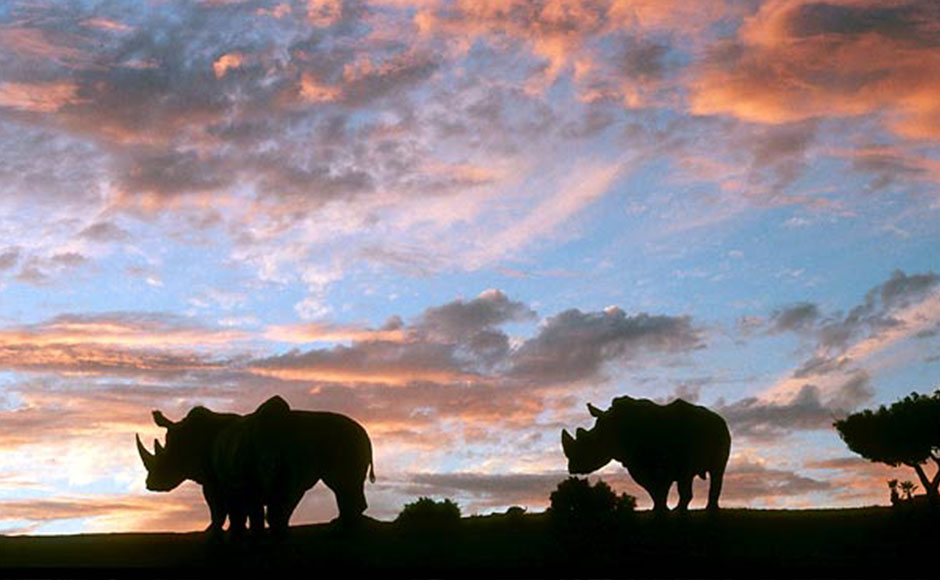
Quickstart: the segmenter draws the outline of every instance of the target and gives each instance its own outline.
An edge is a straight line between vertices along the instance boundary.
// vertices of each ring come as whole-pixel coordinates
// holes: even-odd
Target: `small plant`
[[[516,519],[517,520],[522,518],[526,512],[526,508],[519,506],[512,506],[506,510],[505,515],[510,518]]]
[[[407,527],[428,529],[445,527],[455,525],[460,521],[461,515],[459,506],[450,499],[436,501],[428,497],[420,497],[417,501],[406,504],[396,519],[397,523]]]
[[[606,482],[599,480],[592,486],[587,479],[570,477],[558,485],[550,497],[551,506],[550,511],[552,520],[557,523],[570,526],[603,525],[626,517],[634,512],[636,505],[636,498],[625,493],[618,496]]]
[[[914,492],[919,487],[911,481],[903,481],[899,483],[899,487],[904,494],[905,501],[913,501],[913,496]]]
[[[898,491],[898,479],[892,479],[888,480],[887,484],[890,490],[890,499],[892,506],[897,506],[900,501],[900,497]]]

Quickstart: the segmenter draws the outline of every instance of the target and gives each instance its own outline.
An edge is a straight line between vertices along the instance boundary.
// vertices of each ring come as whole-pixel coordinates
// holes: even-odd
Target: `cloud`
[[[20,257],[20,249],[16,247],[8,247],[0,253],[0,271],[5,271],[15,267]]]
[[[118,514],[126,515],[130,513],[150,511],[154,508],[152,502],[134,501],[114,499],[102,499],[91,497],[78,497],[69,499],[50,499],[8,500],[0,502],[0,508],[4,519],[17,520],[45,521],[94,517],[111,514]]]
[[[485,263],[504,256],[522,247],[531,241],[552,232],[557,226],[604,195],[627,167],[622,159],[604,165],[588,164],[575,167],[569,173],[559,184],[554,194],[537,205],[530,213],[486,241],[485,247],[479,250],[475,261]]]
[[[812,329],[815,323],[821,315],[818,306],[812,303],[806,302],[801,302],[775,311],[771,316],[769,323],[770,327],[769,331],[773,333],[788,332],[804,332]]]
[[[511,300],[500,290],[487,290],[471,301],[460,299],[435,307],[429,307],[410,325],[404,325],[400,318],[394,317],[380,330],[341,329],[333,334],[333,338],[357,338],[352,344],[302,352],[295,350],[283,355],[254,361],[251,365],[253,372],[287,379],[335,382],[355,381],[395,384],[426,381],[441,383],[482,380],[489,369],[505,361],[510,349],[508,337],[497,328],[506,322],[531,319],[536,314],[523,303]],[[290,328],[273,329],[273,336],[296,336]],[[314,326],[305,327],[316,332],[325,328]]]
[[[756,439],[774,439],[796,430],[827,430],[832,428],[832,423],[871,399],[874,394],[867,372],[857,371],[825,400],[819,387],[806,383],[790,401],[784,403],[762,400],[756,397],[745,398],[729,405],[720,400],[715,411],[725,418],[735,436]]]
[[[937,286],[940,276],[932,272],[908,275],[899,270],[895,270],[887,281],[871,289],[866,295],[862,304],[853,308],[844,318],[829,321],[821,326],[819,330],[820,347],[825,350],[843,352],[848,348],[849,342],[866,333],[870,339],[884,331],[903,323],[897,315],[901,310],[927,298],[929,293]]]
[[[428,308],[422,315],[416,325],[424,333],[443,340],[460,340],[508,322],[531,320],[537,315],[531,308],[521,302],[510,300],[502,291],[491,289],[484,292],[474,299],[466,301],[460,299],[441,306]]]
[[[872,175],[873,179],[868,184],[869,189],[875,191],[897,185],[907,185],[918,182],[933,182],[940,181],[940,162],[899,146],[881,145],[864,146],[848,151],[839,151],[838,154],[850,160],[852,169]]]
[[[867,0],[848,2],[819,2],[808,0],[765,2],[752,17],[745,20],[736,38],[713,45],[691,84],[690,111],[696,114],[726,114],[751,122],[778,124],[823,117],[884,114],[890,129],[907,138],[934,138],[940,135],[940,112],[935,98],[940,69],[934,31],[935,7],[930,0],[910,0],[889,5]]]
[[[112,376],[173,375],[199,371],[205,372],[223,369],[231,365],[231,361],[219,357],[213,352],[249,338],[246,333],[231,329],[211,328],[182,317],[164,314],[121,312],[97,314],[64,314],[39,324],[0,328],[0,367],[27,372],[54,372]]]
[[[532,320],[536,313],[523,303],[511,300],[499,290],[487,290],[471,301],[459,299],[441,306],[428,308],[409,326],[394,325],[394,333],[386,338],[374,331],[363,331],[359,342],[303,352],[295,350],[283,355],[255,360],[250,365],[253,372],[285,379],[336,382],[352,381],[375,382],[401,385],[413,381],[449,382],[495,380],[550,384],[596,377],[607,363],[627,362],[640,352],[678,353],[701,347],[701,338],[687,317],[640,314],[628,317],[620,308],[612,307],[602,312],[584,312],[572,309],[548,319],[535,336],[520,342],[517,348],[511,348],[509,338],[499,327],[508,322]]]
[[[78,88],[74,83],[64,82],[30,83],[12,82],[1,82],[0,87],[0,107],[9,107],[21,111],[40,113],[46,113],[55,112],[67,104],[75,102]]]
[[[629,362],[642,352],[665,353],[676,353],[694,350],[702,345],[700,332],[693,328],[690,317],[640,314],[629,316],[619,308],[611,307],[601,312],[582,312],[576,309],[567,310],[547,320],[536,336],[522,344],[513,354],[511,375],[531,381],[568,382],[591,378],[597,375],[607,362]]]
[[[408,475],[403,491],[412,495],[430,495],[434,497],[462,498],[473,509],[492,509],[515,505],[535,507],[548,507],[551,492],[570,475],[563,471],[546,471],[538,473],[481,473],[477,472],[419,473]],[[735,459],[729,465],[725,474],[722,496],[725,505],[766,505],[812,493],[827,491],[832,489],[831,483],[783,469],[768,468],[761,460]],[[590,476],[591,480],[602,479],[614,488],[617,493],[625,492],[637,498],[638,508],[651,508],[651,502],[647,493],[615,462],[601,473]],[[694,492],[696,504],[703,505],[707,492],[707,484],[697,479]]]
[[[150,194],[159,197],[170,197],[180,194],[195,193],[217,190],[232,183],[233,177],[230,169],[225,168],[221,159],[212,157],[204,157],[193,151],[184,152],[159,150],[146,153],[138,153],[128,161],[128,166],[123,169],[119,186],[122,191],[135,197]]]
[[[841,399],[846,410],[852,410],[848,402],[863,403],[870,388],[860,384],[861,390],[853,394],[848,386],[864,371],[864,362],[897,342],[915,337],[932,326],[940,316],[940,294],[937,290],[940,277],[934,271],[910,275],[896,269],[888,280],[871,288],[860,303],[844,314],[815,316],[814,334],[816,342],[813,354],[794,369],[790,375],[774,384],[764,396],[779,403],[795,396],[809,382],[828,395]],[[779,311],[801,321],[800,306]]]
[[[449,344],[370,342],[303,352],[295,350],[286,354],[253,361],[250,368],[254,373],[291,380],[344,383],[351,382],[369,382],[395,385],[418,381],[428,381],[442,383],[477,380],[479,376],[456,359],[454,346]]]
[[[418,473],[409,476],[410,485],[405,485],[403,491],[412,495],[430,495],[439,497],[470,496],[474,499],[472,507],[476,509],[516,505],[545,505],[553,489],[568,477],[567,473],[559,471],[545,473],[491,474],[468,472],[440,473]]]
[[[222,345],[247,338],[244,333],[227,329],[215,329],[204,326],[192,319],[173,314],[142,312],[115,312],[95,314],[63,314],[38,324],[0,329],[0,344],[22,346],[42,346],[50,344],[67,345],[109,345],[143,347],[203,346]]]
[[[747,503],[756,502],[763,504],[772,504],[782,498],[795,497],[811,493],[829,491],[833,486],[828,482],[801,475],[793,471],[769,468],[763,463],[746,460],[737,460],[729,466],[725,476],[722,497],[729,502],[742,501]]]
[[[203,529],[208,518],[208,511],[196,486],[192,484],[185,484],[171,495],[158,498],[151,495],[130,494],[98,495],[58,494],[24,500],[0,500],[0,528],[10,535],[51,533],[43,527],[66,520],[79,520],[89,532],[158,531],[189,531]],[[18,527],[9,528],[5,522]]]
[[[268,340],[292,343],[332,342],[372,342],[376,341],[391,342],[405,342],[413,339],[409,331],[402,330],[402,323],[400,317],[392,317],[382,328],[373,329],[347,325],[338,325],[319,323],[308,323],[289,325],[275,325],[265,329],[264,336]]]
[[[110,222],[100,221],[102,222],[96,222],[88,226],[79,232],[79,236],[99,243],[120,242],[126,241],[131,238],[131,234],[127,231],[115,224]]]

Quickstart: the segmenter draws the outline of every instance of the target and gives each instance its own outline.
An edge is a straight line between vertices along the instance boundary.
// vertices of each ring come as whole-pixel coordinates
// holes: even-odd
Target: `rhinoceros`
[[[623,396],[614,399],[609,410],[601,410],[588,403],[588,410],[596,420],[592,430],[578,428],[574,438],[564,429],[562,433],[562,446],[568,461],[568,472],[574,474],[586,474],[601,468],[615,458],[626,468],[634,480],[648,492],[654,504],[654,512],[666,512],[668,492],[673,482],[677,482],[679,495],[678,511],[685,513],[692,498],[692,483],[696,475],[704,479],[707,472],[710,480],[707,510],[717,510],[725,470],[730,451],[731,437],[726,423],[722,417],[706,408],[678,399],[666,405],[659,405],[649,400]]]
[[[154,422],[167,429],[165,448],[157,439],[154,453],[150,453],[137,438],[138,451],[148,472],[146,487],[152,491],[170,491],[187,479],[200,483],[212,517],[209,532],[220,532],[227,517],[233,532],[240,532],[248,519],[253,530],[264,528],[264,513],[266,508],[268,525],[277,532],[286,532],[291,515],[306,491],[322,480],[334,493],[342,521],[355,521],[367,508],[363,489],[366,475],[375,482],[371,442],[364,428],[349,417],[337,413],[291,410],[282,398],[275,396],[264,403],[254,412],[245,416],[229,413],[217,413],[201,406],[193,408],[184,419],[176,422],[169,420],[159,411],[153,411]]]

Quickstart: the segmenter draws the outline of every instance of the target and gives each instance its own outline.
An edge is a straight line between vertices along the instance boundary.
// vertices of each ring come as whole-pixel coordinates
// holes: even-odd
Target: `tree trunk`
[[[922,484],[923,485],[931,507],[935,509],[940,507],[940,494],[938,494],[938,484],[940,484],[940,471],[939,469],[932,482],[927,476],[920,464],[916,463],[909,463],[907,464],[915,470]]]

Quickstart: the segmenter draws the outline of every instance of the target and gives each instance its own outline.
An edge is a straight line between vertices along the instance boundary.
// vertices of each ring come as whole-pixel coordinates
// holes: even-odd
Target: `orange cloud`
[[[402,342],[408,341],[410,334],[402,329],[379,330],[362,328],[351,326],[343,326],[314,323],[286,325],[277,325],[269,327],[264,334],[264,338],[270,340],[289,343],[371,341]]]
[[[250,338],[246,332],[228,329],[211,329],[187,323],[186,320],[147,315],[122,314],[106,315],[81,316],[63,315],[38,325],[0,329],[0,347],[43,347],[53,345],[65,346],[74,345],[105,345],[127,347],[165,348],[183,346],[198,346],[221,345]]]
[[[79,374],[124,376],[129,374],[176,373],[217,370],[230,365],[225,361],[213,360],[207,353],[253,337],[243,331],[202,327],[182,319],[148,314],[123,313],[96,315],[63,315],[41,324],[0,329],[0,368],[37,372],[51,371],[68,374]]]
[[[573,71],[577,81],[589,81],[593,70],[601,66],[599,55],[588,44],[599,37],[631,31],[670,31],[694,34],[730,11],[724,2],[686,2],[678,0],[547,0],[534,2],[530,0],[459,0],[452,4],[421,7],[414,16],[413,23],[421,38],[437,37],[446,39],[457,53],[464,53],[479,39],[485,39],[500,49],[515,50],[519,42],[544,63],[525,83],[524,88],[528,93],[540,93],[562,74]],[[642,89],[626,84],[616,89],[625,93],[616,97],[628,104],[639,105]],[[583,85],[586,100],[592,100],[604,93]]]
[[[424,369],[416,367],[410,368],[329,368],[321,365],[315,367],[303,368],[274,368],[252,367],[247,370],[257,375],[274,377],[282,380],[297,381],[344,383],[375,383],[393,386],[400,386],[419,381],[427,381],[435,383],[445,383],[474,381],[480,378],[473,375],[462,374],[445,370]]]
[[[820,117],[886,113],[888,126],[898,134],[909,138],[935,138],[940,135],[940,51],[932,40],[937,32],[929,16],[930,2],[897,2],[888,6],[873,0],[834,0],[825,4],[809,0],[777,0],[764,4],[755,15],[745,20],[735,41],[720,43],[709,52],[698,75],[691,81],[690,111],[702,115],[723,114],[754,122],[779,124]]]
[[[129,32],[134,30],[134,27],[111,19],[100,17],[95,17],[82,21],[81,25],[97,29],[114,32]]]
[[[323,84],[312,75],[308,73],[304,73],[301,78],[300,89],[300,96],[305,100],[311,102],[328,102],[338,100],[342,94],[342,87]]]
[[[37,83],[4,82],[0,84],[0,107],[9,107],[23,111],[43,113],[49,113],[57,111],[65,105],[76,102],[77,85],[67,81],[59,82]]]
[[[342,15],[343,8],[343,4],[342,0],[307,0],[307,19],[317,27],[328,27],[336,23]]]
[[[243,62],[243,55],[237,52],[224,54],[213,63],[213,71],[217,79],[224,76],[228,70],[240,67]]]
[[[21,57],[39,62],[52,62],[62,66],[78,68],[86,68],[91,62],[92,56],[78,47],[82,40],[75,36],[63,33],[54,33],[36,28],[18,27],[0,28],[0,46]]]

